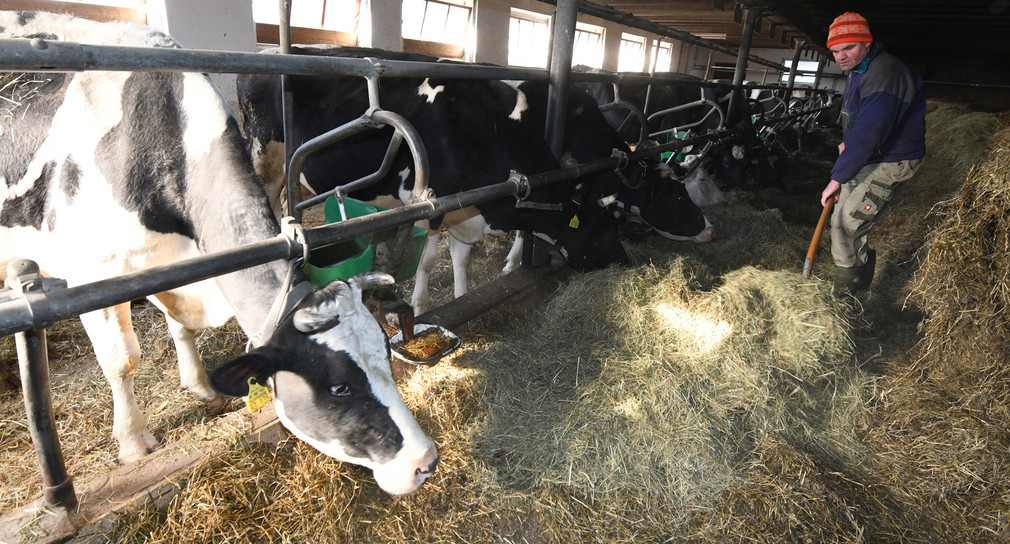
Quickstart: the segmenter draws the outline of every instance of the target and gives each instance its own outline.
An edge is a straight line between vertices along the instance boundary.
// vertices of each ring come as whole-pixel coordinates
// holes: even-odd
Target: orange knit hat
[[[834,19],[830,27],[828,35],[827,44],[828,48],[840,43],[861,42],[871,43],[873,39],[867,20],[859,14],[854,12],[847,12]]]

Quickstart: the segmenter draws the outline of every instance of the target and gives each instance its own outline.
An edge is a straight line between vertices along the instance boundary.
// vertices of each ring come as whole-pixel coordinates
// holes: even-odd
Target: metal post
[[[573,53],[575,30],[578,12],[579,0],[560,0],[555,18],[549,80],[550,86],[547,109],[546,132],[545,136],[553,153],[558,157],[562,155],[568,99],[568,91]]]
[[[549,65],[549,90],[546,117],[545,137],[553,154],[558,158],[562,157],[567,114],[568,92],[573,54],[575,31],[580,0],[559,0],[553,23]],[[524,238],[521,266],[525,268],[534,268],[549,264],[548,251],[541,249],[545,243],[528,231]]]
[[[69,509],[77,506],[78,502],[71,478],[66,469],[52,408],[49,371],[45,328],[15,333],[27,422],[42,474],[44,499],[50,505]],[[43,282],[50,281],[42,278],[37,264],[32,261],[20,259],[11,262],[7,268],[8,283],[15,291],[14,295],[43,290]]]
[[[740,99],[742,91],[742,84],[746,74],[747,64],[753,36],[753,32],[757,21],[763,12],[763,8],[759,6],[748,6],[746,9],[746,20],[742,30],[741,39],[734,75],[733,84],[733,95],[728,106],[727,119],[731,126],[736,124],[735,112],[736,104]]]
[[[818,89],[823,72],[826,62],[826,56],[818,54],[818,64],[814,82],[813,87],[815,90]]]
[[[707,60],[703,79],[707,81],[711,79],[712,73],[712,65],[714,50],[709,50],[708,56]]]
[[[290,75],[285,74],[281,76],[282,100],[282,117],[283,121],[285,168],[289,168],[294,146],[293,137],[294,128],[293,93]],[[282,54],[290,54],[291,48],[290,15],[291,0],[279,0],[279,49]],[[293,217],[295,222],[300,222],[301,212],[296,206],[300,198],[299,180],[288,179],[286,183],[286,212],[288,216]]]
[[[785,98],[787,103],[791,100],[796,75],[798,71],[798,63],[802,52],[802,48],[806,45],[806,41],[797,39],[795,45],[787,85],[787,93]]]

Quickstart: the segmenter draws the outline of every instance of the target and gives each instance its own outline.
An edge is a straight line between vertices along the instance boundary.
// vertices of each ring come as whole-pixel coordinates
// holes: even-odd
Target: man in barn
[[[836,267],[835,294],[850,293],[867,288],[872,280],[875,266],[875,252],[867,243],[869,231],[902,183],[914,174],[925,154],[925,101],[921,77],[903,62],[886,51],[883,45],[874,41],[866,19],[857,13],[847,12],[836,18],[829,29],[827,45],[841,69],[848,72],[842,107],[843,142],[839,145],[839,155],[832,169],[830,181],[822,192],[821,204],[825,206],[832,197],[837,204],[831,219],[831,237],[832,254]]]

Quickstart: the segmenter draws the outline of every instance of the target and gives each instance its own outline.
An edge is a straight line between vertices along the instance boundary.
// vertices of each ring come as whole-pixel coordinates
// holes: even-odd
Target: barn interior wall
[[[482,62],[500,65],[508,65],[508,48],[501,45],[509,42],[509,29],[511,10],[509,3],[501,0],[481,0],[474,3],[474,17],[475,39],[472,47],[468,51],[468,60],[475,62]]]
[[[365,47],[372,47],[390,51],[403,51],[402,26],[402,0],[360,0],[358,34],[358,46]]]
[[[147,0],[145,6],[149,25],[171,35],[184,47],[195,49],[251,52],[256,50],[256,37],[250,0],[217,0],[210,2],[203,0]],[[229,102],[234,103],[237,99],[234,74],[211,74],[212,78]]]

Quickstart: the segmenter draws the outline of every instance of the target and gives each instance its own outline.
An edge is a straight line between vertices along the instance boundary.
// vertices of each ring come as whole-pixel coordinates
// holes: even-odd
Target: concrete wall
[[[360,5],[358,31],[358,45],[364,47],[372,47],[390,51],[403,51],[402,28],[402,0],[361,0]]]
[[[510,21],[511,7],[508,2],[501,0],[477,0],[475,4],[474,26],[476,30],[474,42],[467,52],[467,60],[507,66],[508,60],[509,23]]]
[[[185,48],[248,52],[255,51],[256,41],[251,2],[247,0],[147,0],[145,7],[149,25],[171,35]],[[210,74],[212,78],[227,100],[234,103],[236,99],[235,74]]]

